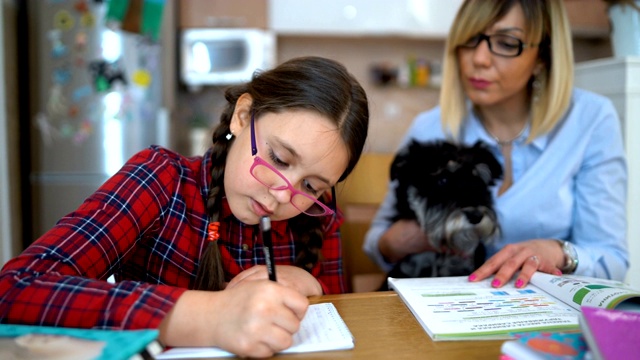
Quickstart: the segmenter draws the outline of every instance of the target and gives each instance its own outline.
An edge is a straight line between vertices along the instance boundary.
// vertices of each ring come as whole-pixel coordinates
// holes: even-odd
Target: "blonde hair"
[[[455,139],[459,138],[463,119],[467,116],[466,97],[461,84],[457,48],[500,19],[515,5],[519,3],[522,7],[526,21],[527,43],[539,44],[539,57],[544,66],[542,71],[528,82],[529,94],[533,96],[533,83],[536,79],[541,85],[539,98],[531,103],[531,129],[527,141],[531,141],[535,138],[550,131],[562,117],[569,105],[573,86],[574,61],[570,26],[562,0],[466,0],[459,10],[453,23],[446,42],[443,66],[443,78],[440,99],[442,124],[445,134]]]

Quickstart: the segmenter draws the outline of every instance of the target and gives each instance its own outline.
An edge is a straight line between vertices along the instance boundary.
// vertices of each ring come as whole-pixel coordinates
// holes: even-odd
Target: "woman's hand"
[[[305,296],[323,295],[322,287],[315,277],[308,272],[296,266],[280,265],[276,267],[277,283],[293,289]],[[231,280],[225,289],[230,289],[243,283],[248,281],[263,280],[268,279],[268,272],[265,265],[257,265],[243,271]]]
[[[309,304],[308,299],[297,291],[267,279],[256,281],[247,281],[222,291],[186,291],[179,299],[174,307],[167,315],[160,325],[160,341],[169,346],[216,346],[240,356],[260,358],[268,357],[291,346],[293,342],[293,336],[298,330]]]
[[[489,259],[480,267],[469,276],[469,281],[480,281],[494,274],[496,274],[492,283],[492,287],[500,287],[510,281],[517,272],[519,271],[515,284],[518,288],[524,287],[529,281],[532,275],[537,271],[559,275],[563,274],[560,269],[564,263],[564,254],[559,242],[551,239],[535,239],[513,244],[508,244],[502,249]]]
[[[379,249],[384,258],[390,263],[395,263],[401,260],[408,255],[428,251],[439,251],[432,248],[424,232],[415,220],[399,220],[390,226],[388,230],[383,234],[379,241]]]

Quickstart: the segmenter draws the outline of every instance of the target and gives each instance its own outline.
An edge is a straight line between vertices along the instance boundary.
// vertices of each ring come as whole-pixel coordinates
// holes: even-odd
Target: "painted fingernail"
[[[494,279],[491,284],[493,288],[494,287],[499,287],[501,284],[500,280],[496,279]]]
[[[515,287],[518,288],[522,287],[524,282],[522,279],[518,279],[515,284]]]
[[[562,275],[563,275],[562,271],[558,269],[555,270],[555,275],[561,276]]]
[[[475,280],[478,277],[474,274],[472,274],[468,277],[468,281],[472,281],[471,282]]]

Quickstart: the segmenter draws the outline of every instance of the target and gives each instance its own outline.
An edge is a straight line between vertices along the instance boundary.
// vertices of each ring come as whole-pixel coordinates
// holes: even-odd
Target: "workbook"
[[[157,340],[158,330],[152,329],[130,330],[109,330],[40,326],[4,324],[0,324],[0,359],[77,360],[83,359],[104,360],[117,360],[148,359],[161,352],[163,348]]]
[[[335,307],[332,303],[319,303],[310,305],[301,323],[300,328],[293,338],[293,345],[289,348],[281,352],[282,354],[315,352],[337,350],[346,350],[354,348],[354,339],[350,331]],[[180,359],[214,358],[217,357],[231,357],[236,355],[215,347],[175,347],[167,350],[160,354],[156,355],[155,360]]]
[[[467,277],[416,278],[406,279],[389,278],[388,283],[390,288],[396,291],[418,321],[433,340],[491,340],[512,338],[514,333],[536,331],[571,331],[580,329],[579,318],[581,306],[591,306],[600,308],[633,310],[640,311],[640,291],[621,282],[574,275],[566,275],[558,276],[536,272],[527,286],[523,288],[515,288],[513,281],[499,288],[493,288],[491,284],[492,278],[476,282],[469,282]]]

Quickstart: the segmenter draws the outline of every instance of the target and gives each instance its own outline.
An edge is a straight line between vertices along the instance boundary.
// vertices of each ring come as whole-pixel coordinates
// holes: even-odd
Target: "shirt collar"
[[[481,140],[490,145],[498,148],[497,142],[490,136],[473,110],[470,110],[469,115],[469,121],[466,127],[463,137],[466,143],[473,143],[477,140]],[[541,151],[546,148],[549,140],[549,134],[547,133],[534,139],[530,144]],[[518,144],[524,144],[530,133],[530,124],[527,124],[525,129],[520,137],[513,142]]]

